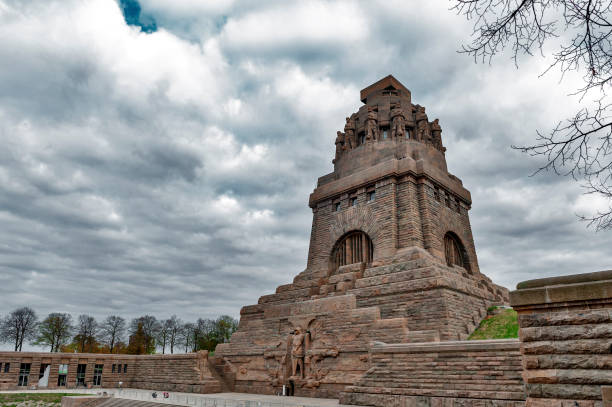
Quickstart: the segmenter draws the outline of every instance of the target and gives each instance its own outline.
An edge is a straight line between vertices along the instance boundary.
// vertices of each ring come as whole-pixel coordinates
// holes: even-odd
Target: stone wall
[[[363,377],[353,386],[348,387],[340,396],[340,403],[385,407],[422,406],[478,406],[517,407],[524,406],[525,395],[521,374],[522,370],[521,363],[520,346],[518,340],[493,340],[489,341],[471,341],[409,344],[374,344],[371,350],[371,367]]]
[[[51,389],[64,388],[58,385],[59,364],[68,364],[68,370],[65,389],[76,387],[77,368],[79,364],[86,364],[85,383],[86,387],[93,387],[94,368],[96,364],[103,365],[101,387],[117,387],[120,381],[123,387],[143,388],[159,390],[209,393],[220,392],[223,386],[216,373],[209,364],[207,351],[202,351],[197,353],[165,355],[128,355],[16,352],[0,352],[0,390],[18,389],[19,372],[21,363],[27,363],[31,365],[27,388],[38,385],[41,364],[50,364],[50,374],[47,388]],[[9,371],[5,373],[5,365],[9,363]]]
[[[528,397],[527,407],[602,407],[602,385],[612,385],[612,271],[594,273],[535,280],[520,283],[516,291],[510,292],[511,303],[519,315],[520,337],[525,369],[524,375]]]

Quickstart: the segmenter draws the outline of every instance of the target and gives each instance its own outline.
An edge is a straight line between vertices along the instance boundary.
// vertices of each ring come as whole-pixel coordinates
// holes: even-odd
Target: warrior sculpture
[[[416,139],[422,142],[426,142],[430,141],[429,133],[428,118],[425,112],[425,108],[421,106],[417,105],[416,114],[415,121],[416,119]]]
[[[376,141],[378,137],[377,114],[376,110],[368,107],[368,111],[366,125],[366,132],[365,137],[366,143],[369,142]]]
[[[391,133],[391,138],[394,139],[399,138],[397,139],[403,140],[405,136],[405,117],[402,109],[399,103],[395,104],[391,111],[392,124]]]
[[[430,125],[432,136],[433,142],[433,146],[434,144],[435,148],[442,151],[443,149],[441,135],[442,130],[440,125],[439,124],[439,119],[435,119]]]
[[[345,136],[344,149],[348,150],[356,147],[355,132],[355,125],[354,120],[350,117],[346,117],[346,123],[344,127]]]
[[[344,149],[345,141],[345,134],[339,131],[337,131],[337,137],[335,142],[336,148],[336,152],[335,159],[331,162],[335,163],[340,157]]]

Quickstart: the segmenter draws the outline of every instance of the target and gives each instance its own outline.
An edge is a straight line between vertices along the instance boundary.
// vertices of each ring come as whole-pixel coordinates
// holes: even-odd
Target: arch
[[[448,266],[457,266],[465,268],[469,272],[471,272],[469,260],[467,253],[464,246],[459,238],[455,233],[451,232],[447,232],[444,237],[444,245],[445,255],[446,261]]]
[[[374,249],[372,241],[368,235],[364,232],[359,230],[353,230],[343,235],[336,243],[333,248],[331,256],[331,266],[333,270],[337,270],[340,267],[349,264],[365,262],[368,263],[372,262]]]

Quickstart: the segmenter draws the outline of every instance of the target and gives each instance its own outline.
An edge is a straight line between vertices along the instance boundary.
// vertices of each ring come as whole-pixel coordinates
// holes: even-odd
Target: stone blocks
[[[517,407],[524,406],[525,397],[521,375],[522,369],[521,363],[520,346],[518,340],[494,340],[490,341],[466,341],[408,344],[375,344],[371,349],[371,367],[354,386],[349,386],[345,392],[341,393],[340,402],[346,404],[367,405],[384,407],[391,406],[492,406]]]
[[[518,284],[518,289],[510,294],[511,303],[519,314],[520,336],[524,365],[524,377],[528,395],[527,406],[545,406],[557,407],[578,405],[599,407],[603,405],[602,386],[612,385],[612,271],[535,280]]]

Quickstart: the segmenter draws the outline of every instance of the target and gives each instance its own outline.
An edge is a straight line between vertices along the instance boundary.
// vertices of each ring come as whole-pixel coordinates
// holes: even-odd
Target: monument
[[[261,296],[257,304],[242,307],[239,328],[228,343],[217,346],[214,363],[232,390],[240,392],[337,398],[346,387],[354,384],[368,370],[371,345],[376,342],[397,343],[435,342],[466,339],[485,315],[488,306],[508,303],[508,291],[480,273],[468,215],[472,197],[459,178],[448,172],[439,121],[430,121],[424,107],[412,103],[410,91],[391,75],[361,90],[362,107],[347,118],[343,131],[336,132],[334,171],[321,177],[309,200],[313,218],[307,267],[289,284],[278,287],[275,294]]]

